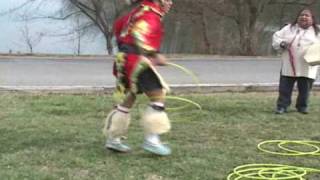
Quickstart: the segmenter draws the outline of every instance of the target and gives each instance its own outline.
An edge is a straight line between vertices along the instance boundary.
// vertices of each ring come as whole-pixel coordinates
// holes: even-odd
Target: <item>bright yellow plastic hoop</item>
[[[260,180],[292,180],[294,179],[305,180],[304,176],[308,174],[310,172],[320,172],[320,170],[309,168],[305,168],[301,167],[284,165],[280,164],[246,164],[248,165],[244,165],[236,167],[231,174],[228,175],[227,180],[245,180],[249,179]]]
[[[268,140],[270,141],[265,141],[258,144],[258,149],[266,153],[278,155],[289,156],[299,156],[310,155],[319,156],[320,154],[320,142],[318,141],[296,141],[278,140]],[[314,149],[311,151],[303,152],[286,147],[283,146],[290,144],[296,144],[305,146]],[[272,151],[264,147],[271,144],[276,144],[280,151],[281,150],[285,152]]]

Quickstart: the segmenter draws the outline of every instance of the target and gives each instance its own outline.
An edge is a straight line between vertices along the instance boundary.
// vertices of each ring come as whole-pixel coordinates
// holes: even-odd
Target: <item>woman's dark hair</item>
[[[314,13],[313,12],[310,8],[305,8],[301,9],[297,15],[296,19],[291,23],[291,26],[293,26],[297,24],[298,22],[299,17],[302,12],[305,11],[305,10],[310,12],[312,16],[313,23],[312,25],[315,31],[315,34],[318,35],[320,31],[320,29],[318,25],[318,22],[316,18]]]

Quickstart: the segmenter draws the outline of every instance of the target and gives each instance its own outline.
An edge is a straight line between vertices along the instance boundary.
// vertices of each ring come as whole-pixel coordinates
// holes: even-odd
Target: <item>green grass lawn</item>
[[[143,133],[139,123],[140,112],[144,109],[145,98],[140,98],[132,113],[132,121],[127,140],[134,150],[128,154],[117,154],[104,149],[104,138],[101,131],[105,117],[114,104],[110,95],[46,95],[8,94],[0,94],[0,180],[7,180],[72,179],[137,180],[167,180],[171,179],[184,180],[209,179],[216,180],[225,179],[234,168],[240,165],[254,163],[276,163],[320,169],[320,156],[294,157],[286,157],[268,154],[261,152],[257,149],[257,144],[262,141],[275,139],[296,140],[315,140],[320,141],[320,93],[312,94],[310,105],[310,114],[304,115],[296,112],[293,107],[286,115],[275,115],[273,112],[277,94],[273,93],[222,93],[206,95],[190,95],[182,97],[191,99],[202,105],[204,110],[200,111],[193,107],[188,107],[182,110],[169,112],[169,116],[172,121],[173,128],[171,132],[163,136],[163,140],[170,143],[174,153],[168,157],[158,157],[144,152],[140,147],[143,141]],[[310,174],[307,179],[320,180],[320,174]],[[171,107],[182,103],[170,101],[167,105]]]

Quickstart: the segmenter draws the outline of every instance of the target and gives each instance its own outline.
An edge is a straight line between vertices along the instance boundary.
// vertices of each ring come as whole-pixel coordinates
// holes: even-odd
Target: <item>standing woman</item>
[[[314,15],[310,9],[304,7],[299,13],[294,22],[284,27],[280,30],[274,33],[272,45],[275,50],[282,50],[282,64],[280,76],[279,91],[279,96],[277,102],[276,114],[282,114],[286,112],[288,107],[291,103],[291,98],[293,89],[295,82],[297,82],[298,94],[296,102],[296,106],[297,111],[304,114],[308,114],[308,100],[310,92],[312,88],[313,83],[317,76],[318,66],[311,66],[305,61],[304,56],[307,50],[312,44],[316,43],[320,43],[320,37],[319,32],[320,30]]]

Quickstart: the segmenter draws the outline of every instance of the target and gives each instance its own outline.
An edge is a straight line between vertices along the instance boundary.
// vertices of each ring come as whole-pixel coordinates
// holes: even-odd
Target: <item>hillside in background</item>
[[[284,25],[293,21],[302,8],[309,7],[316,12],[320,12],[320,1],[316,0],[175,0],[172,10],[164,19],[166,34],[162,48],[162,52],[166,53],[236,55],[274,55],[271,45],[272,34]],[[96,0],[58,0],[54,1],[40,0],[25,0],[26,5],[11,14],[14,20],[7,20],[2,14],[4,6],[0,6],[0,27],[3,32],[0,36],[1,41],[0,52],[5,53],[50,53],[79,55],[88,54],[114,54],[116,49],[115,44],[112,40],[112,24],[116,18],[130,10],[123,0],[110,0],[106,1]],[[19,0],[10,0],[12,7],[6,9],[14,9],[15,3],[22,2]]]
[[[320,1],[283,1],[279,0],[274,2],[266,0],[239,0],[235,1],[231,0],[218,1],[206,0],[176,0],[172,11],[169,16],[165,19],[167,34],[163,48],[164,52],[185,53],[216,54],[237,55],[269,55],[274,54],[271,47],[271,38],[273,33],[281,28],[285,24],[294,21],[298,12],[304,7],[310,7],[316,12],[320,11]],[[312,4],[310,6],[306,6],[307,2]]]

